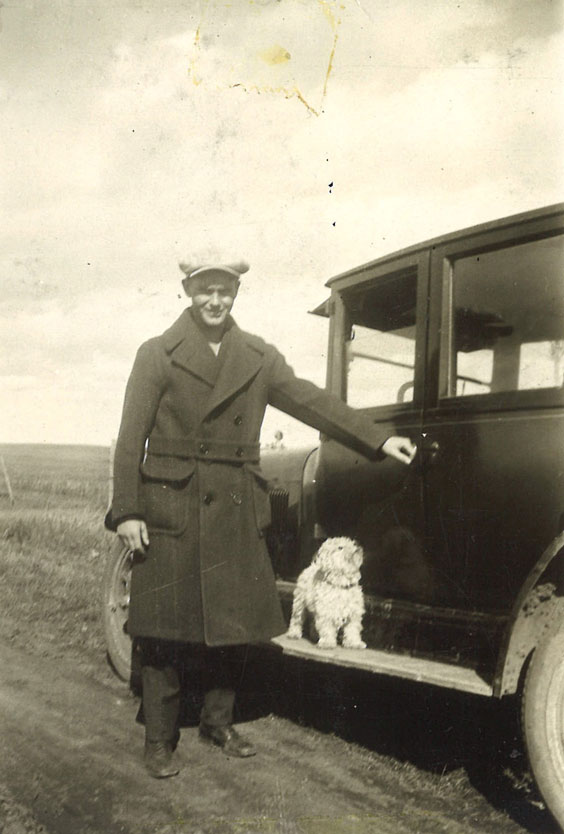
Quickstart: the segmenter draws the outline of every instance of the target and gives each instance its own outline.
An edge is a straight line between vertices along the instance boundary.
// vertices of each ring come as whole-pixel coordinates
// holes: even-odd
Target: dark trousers
[[[140,638],[138,642],[141,656],[142,704],[147,741],[175,741],[178,737],[178,728],[181,694],[181,670],[187,671],[188,675],[201,674],[201,686],[203,694],[203,705],[200,716],[200,722],[211,727],[226,726],[233,722],[235,693],[243,673],[248,646],[232,646],[218,647],[196,646],[151,638]]]

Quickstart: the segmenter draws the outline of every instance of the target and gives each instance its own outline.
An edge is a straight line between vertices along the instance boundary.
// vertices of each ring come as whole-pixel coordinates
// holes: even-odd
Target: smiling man
[[[173,756],[177,741],[180,695],[179,666],[196,655],[203,664],[204,698],[199,731],[201,741],[219,746],[227,755],[244,758],[255,754],[255,748],[232,727],[236,684],[241,675],[247,645],[267,641],[286,630],[263,534],[271,519],[267,486],[259,467],[260,431],[266,407],[270,404],[373,460],[389,455],[408,465],[416,451],[409,438],[397,437],[307,380],[298,379],[275,347],[238,328],[230,314],[238,292],[240,276],[250,268],[243,261],[205,264],[191,261],[181,264],[184,289],[192,304],[165,333],[144,343],[140,348],[128,383],[114,461],[114,495],[106,523],[134,553],[128,630],[141,649],[146,768],[157,779],[175,775],[179,770]]]
[[[192,299],[192,314],[205,332],[207,331],[212,348],[217,355],[223,334],[226,321],[235,301],[239,285],[238,276],[233,267],[226,267],[221,271],[201,267],[192,273],[189,280],[186,284],[186,292]],[[244,265],[239,263],[239,269],[244,269]],[[225,270],[233,270],[233,276]]]

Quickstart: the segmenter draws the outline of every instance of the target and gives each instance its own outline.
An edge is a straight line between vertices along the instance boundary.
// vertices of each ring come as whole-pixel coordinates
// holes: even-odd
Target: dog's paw
[[[366,643],[358,637],[347,639],[346,636],[343,640],[343,649],[366,649]]]
[[[293,628],[288,629],[286,636],[291,639],[299,639],[302,637],[302,633],[300,629],[292,627]]]
[[[336,648],[337,645],[336,640],[327,638],[320,638],[317,643],[317,648],[322,649],[329,649]]]
[[[364,641],[360,640],[360,641],[351,642],[343,641],[342,647],[352,649],[366,649],[367,645]]]

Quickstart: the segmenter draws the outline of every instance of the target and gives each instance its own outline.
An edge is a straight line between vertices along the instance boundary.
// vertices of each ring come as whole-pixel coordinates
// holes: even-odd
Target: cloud
[[[0,264],[0,312],[9,333],[2,371],[20,382],[9,382],[13,437],[34,423],[28,412],[38,387],[51,404],[43,409],[43,437],[65,433],[56,405],[80,394],[90,406],[76,411],[89,435],[113,435],[127,375],[137,344],[168,326],[183,306],[177,262],[187,251],[217,244],[251,261],[236,310],[241,325],[279,344],[298,371],[323,382],[326,323],[306,314],[326,297],[323,282],[333,274],[426,237],[558,200],[562,184],[562,37],[552,3],[473,0],[451,6],[426,0],[416,5],[399,0],[344,0],[340,3],[293,0],[244,6],[210,2],[189,12],[181,2],[160,7],[107,0],[92,10],[74,3],[53,12],[50,4],[5,9],[9,81],[2,99],[5,152],[1,173],[6,186],[5,248]],[[33,40],[33,61],[22,58]]]

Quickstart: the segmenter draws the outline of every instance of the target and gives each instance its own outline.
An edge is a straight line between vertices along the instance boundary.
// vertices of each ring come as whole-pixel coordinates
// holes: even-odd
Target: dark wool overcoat
[[[278,351],[258,337],[240,330],[231,317],[217,357],[187,309],[165,333],[144,343],[138,351],[126,391],[122,419],[115,451],[113,501],[105,523],[112,530],[125,518],[145,518],[151,542],[145,553],[134,556],[128,629],[131,636],[147,636],[214,646],[266,641],[286,630],[263,533],[271,517],[266,483],[259,468],[259,434],[267,403],[314,427],[370,458],[378,458],[378,449],[390,433],[313,384],[297,378]]]

